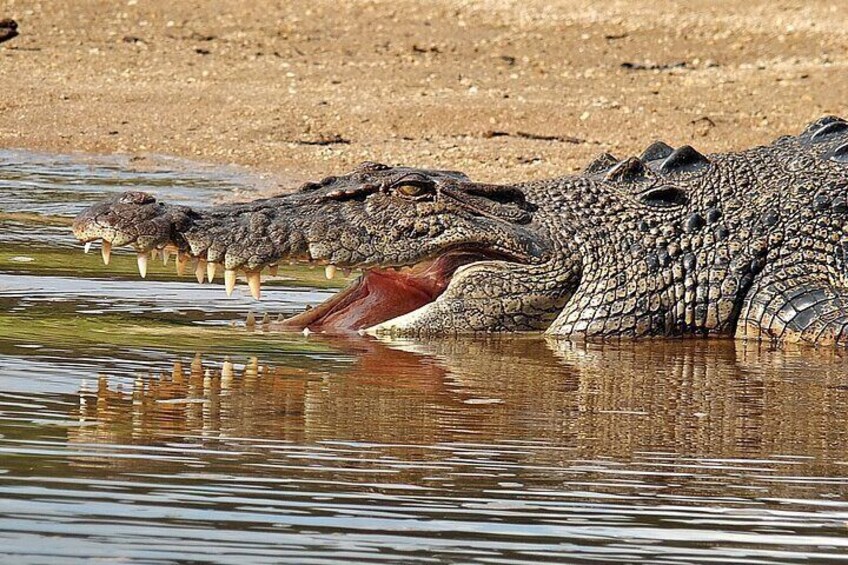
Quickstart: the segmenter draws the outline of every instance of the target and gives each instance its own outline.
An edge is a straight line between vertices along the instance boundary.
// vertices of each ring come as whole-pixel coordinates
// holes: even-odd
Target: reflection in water
[[[795,353],[730,342],[661,342],[614,345],[578,345],[543,341],[534,337],[483,341],[457,340],[381,344],[367,339],[346,342],[328,341],[356,358],[350,370],[337,374],[292,367],[264,365],[253,356],[237,369],[231,361],[205,363],[198,355],[190,363],[176,362],[172,370],[137,378],[130,389],[114,391],[103,376],[96,392],[83,392],[79,417],[98,424],[77,430],[86,441],[120,430],[129,435],[112,438],[122,442],[154,442],[188,433],[211,437],[263,437],[300,442],[316,442],[327,438],[386,443],[426,444],[455,441],[534,442],[569,448],[582,457],[627,457],[637,452],[671,450],[681,455],[704,458],[740,458],[784,453],[831,459],[848,458],[848,445],[841,422],[848,413],[848,374],[840,352]]]
[[[64,403],[73,424],[38,457],[66,462],[59,475],[84,479],[85,491],[119,491],[122,505],[133,499],[154,517],[182,527],[219,528],[230,550],[245,556],[248,547],[269,558],[318,552],[338,557],[352,550],[373,561],[429,556],[444,561],[603,559],[679,562],[751,559],[758,563],[791,562],[803,554],[836,557],[846,550],[848,441],[848,374],[839,353],[774,351],[730,342],[665,342],[611,345],[573,345],[528,338],[417,342],[326,341],[352,362],[348,365],[265,363],[255,357],[178,360],[172,367],[112,381],[106,374]],[[171,542],[201,539],[182,531],[164,540],[170,555],[183,555]],[[266,544],[241,543],[241,533],[262,531],[271,535]],[[127,555],[138,558],[133,540],[118,533],[115,544],[130,544]],[[133,516],[126,535],[148,519],[128,509]],[[275,540],[282,530],[297,540]],[[169,519],[174,503],[182,509]],[[47,481],[33,476],[24,483]],[[30,475],[17,469],[14,478]]]

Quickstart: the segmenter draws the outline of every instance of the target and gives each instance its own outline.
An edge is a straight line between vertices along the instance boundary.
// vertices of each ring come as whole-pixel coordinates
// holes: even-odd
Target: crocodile
[[[476,183],[460,172],[363,163],[350,173],[304,184],[296,191],[266,199],[201,209],[165,204],[145,192],[126,192],[84,210],[74,221],[73,234],[87,246],[99,239],[107,262],[113,246],[131,245],[138,253],[140,273],[144,276],[152,253],[177,253],[179,269],[193,261],[198,280],[212,280],[222,269],[228,294],[243,276],[255,298],[260,298],[262,276],[284,262],[321,264],[331,278],[338,268],[361,270],[363,274],[323,304],[280,323],[281,330],[385,333],[404,336],[489,332],[543,331],[552,336],[573,339],[668,337],[722,337],[823,346],[848,346],[848,121],[828,115],[808,125],[799,135],[781,137],[767,145],[736,152],[704,155],[687,144],[676,148],[657,140],[639,155],[619,160],[606,152],[593,160],[580,174],[513,184]]]

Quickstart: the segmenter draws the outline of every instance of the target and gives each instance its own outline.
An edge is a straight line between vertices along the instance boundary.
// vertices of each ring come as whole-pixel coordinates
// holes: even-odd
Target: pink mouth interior
[[[451,252],[434,259],[400,271],[389,269],[371,269],[366,271],[362,277],[321,305],[282,322],[282,328],[300,330],[307,327],[313,331],[345,332],[354,331],[375,325],[413,311],[437,299],[447,287],[454,272],[461,266],[488,258],[481,253],[467,252]]]

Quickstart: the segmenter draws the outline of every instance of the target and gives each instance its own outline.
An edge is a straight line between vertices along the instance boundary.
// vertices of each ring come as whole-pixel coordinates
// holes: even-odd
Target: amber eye
[[[403,184],[397,187],[397,191],[404,196],[415,198],[421,197],[433,192],[433,187],[428,185],[418,184]]]

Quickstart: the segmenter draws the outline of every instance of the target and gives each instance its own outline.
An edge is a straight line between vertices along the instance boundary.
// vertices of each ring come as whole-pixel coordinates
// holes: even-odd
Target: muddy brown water
[[[244,313],[291,313],[324,299],[331,290],[312,271],[285,271],[258,306],[242,290],[228,300],[220,285],[198,285],[161,268],[142,282],[134,272],[132,257],[117,254],[110,269],[83,253],[67,232],[67,218],[104,194],[129,188],[154,191],[170,200],[202,205],[247,182],[231,171],[162,166],[140,171],[125,162],[0,151],[0,563],[74,563],[90,560],[128,563],[536,563],[832,563],[848,559],[848,365],[838,351],[782,350],[731,342],[678,341],[585,345],[551,342],[539,337],[388,341],[293,335],[243,327]]]

